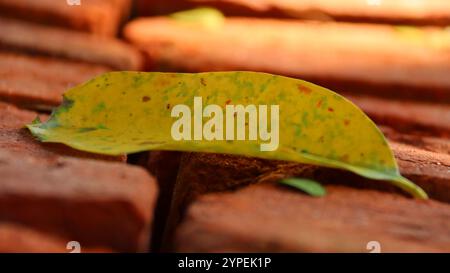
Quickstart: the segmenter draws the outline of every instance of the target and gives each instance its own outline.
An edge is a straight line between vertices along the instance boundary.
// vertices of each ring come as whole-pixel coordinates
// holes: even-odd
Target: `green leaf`
[[[313,180],[301,178],[285,178],[287,179],[280,180],[279,183],[287,185],[293,187],[302,191],[312,196],[319,197],[325,196],[326,195],[326,191],[324,187],[319,183]]]
[[[41,122],[41,120],[39,116],[35,116],[37,117],[32,121],[32,124],[40,124]]]
[[[284,160],[347,170],[371,179],[389,181],[414,196],[420,198],[427,198],[426,193],[419,187],[400,175],[396,162],[384,136],[371,120],[358,108],[345,98],[329,90],[305,81],[270,74],[253,72],[218,72],[191,74],[176,73],[110,72],[97,77],[66,92],[63,104],[55,110],[47,122],[27,125],[32,133],[43,141],[63,143],[77,149],[90,152],[112,155],[150,150],[169,150],[234,154],[276,160]],[[171,116],[175,106],[184,105],[195,113],[194,98],[201,98],[203,105],[216,105],[221,109],[225,109],[227,105],[266,105],[269,109],[274,105],[279,106],[279,116],[273,115],[274,119],[279,121],[279,143],[276,150],[263,152],[260,148],[268,142],[259,136],[256,140],[204,140],[175,140],[172,136],[172,128],[177,119]],[[200,111],[200,123],[208,123],[212,118],[203,117]],[[194,114],[187,117],[198,121]],[[272,121],[272,115],[265,120]],[[222,125],[226,127],[225,118]],[[247,123],[246,130],[251,126]]]

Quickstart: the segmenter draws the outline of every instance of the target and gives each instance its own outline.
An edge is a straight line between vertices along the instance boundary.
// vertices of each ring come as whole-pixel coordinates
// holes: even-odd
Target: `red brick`
[[[15,224],[2,222],[0,225],[0,253],[69,253],[73,250],[71,248],[67,249],[68,242],[71,242],[66,239],[52,236],[52,235],[37,231],[27,227]],[[100,248],[85,248],[81,245],[80,253],[92,252],[97,253],[105,253],[112,252],[112,249]]]
[[[26,0],[0,0],[0,14],[4,16],[22,19],[44,24],[53,25],[61,27],[65,27],[77,30],[91,32],[103,36],[113,36],[117,34],[119,26],[124,16],[129,14],[131,7],[131,0],[92,0],[86,1],[79,6],[69,6],[66,1],[42,0],[38,1]]]
[[[158,17],[134,20],[125,27],[124,36],[147,53],[150,62],[154,64],[154,69],[159,70],[163,69],[188,72],[240,70],[261,71],[305,79],[339,92],[349,92],[353,94],[365,93],[379,96],[438,101],[444,103],[450,102],[450,54],[445,45],[425,41],[432,41],[436,35],[447,35],[438,28],[423,28],[414,30],[424,41],[411,38],[411,29],[405,30],[396,26],[369,24],[328,23],[317,23],[288,20],[254,19],[250,18],[228,18],[222,26],[213,29],[194,24],[184,24],[168,18]]]
[[[142,55],[136,49],[120,40],[112,38],[100,37],[87,33],[40,25],[11,19],[0,18],[0,49],[1,47],[11,50],[16,50],[69,59],[108,66],[117,70],[140,70],[143,65]]]
[[[164,248],[170,249],[173,232],[182,217],[185,210],[194,199],[206,193],[229,191],[260,181],[267,182],[275,182],[288,177],[304,177],[313,179],[325,184],[344,185],[364,189],[372,189],[406,195],[397,188],[386,182],[366,179],[360,176],[345,171],[289,162],[271,161],[227,155],[193,153],[183,154],[172,198],[171,208],[164,237]],[[450,166],[450,158],[447,154],[432,152],[413,146],[391,142],[392,147],[402,174],[420,186],[434,199],[450,203],[450,177],[448,173]]]
[[[395,142],[407,144],[411,146],[415,146],[424,150],[433,152],[446,154],[450,154],[450,141],[446,138],[441,138],[434,136],[426,136],[419,134],[409,134],[401,133],[397,130],[387,126],[379,126],[379,127],[388,139]]]
[[[294,1],[288,0],[260,0],[256,1],[246,0],[173,0],[169,2],[164,0],[138,0],[138,12],[145,15],[152,14],[167,14],[176,11],[202,6],[214,7],[219,9],[229,16],[247,16],[289,18],[360,22],[370,22],[400,24],[407,25],[413,24],[424,25],[429,24],[446,26],[450,24],[450,4],[445,0],[430,0],[422,2],[417,6],[402,0],[395,0],[383,1],[377,6],[369,6],[366,1],[356,0],[298,0]]]
[[[450,203],[450,154],[446,153],[439,153],[427,151],[422,149],[418,149],[413,146],[390,142],[394,152],[402,174],[422,187],[432,198],[449,203]]]
[[[257,184],[233,193],[203,195],[191,205],[183,222],[177,231],[176,242],[176,251],[181,252],[370,252],[366,248],[368,242],[375,241],[380,243],[382,252],[450,252],[450,205],[430,200],[426,201],[409,199],[393,194],[369,190],[360,190],[339,186],[327,186],[327,196],[320,198],[311,197],[300,193],[296,190],[279,185]]]
[[[100,74],[110,71],[109,67],[87,64],[59,59],[22,55],[0,52],[0,99],[14,103],[29,108],[41,110],[48,110],[62,102],[62,95],[69,88],[82,83]]]
[[[450,104],[442,104],[422,102],[401,101],[378,98],[371,96],[353,96],[347,95],[346,97],[352,101],[358,106],[370,117],[378,124],[383,124],[392,127],[399,131],[405,132],[418,133],[424,135],[445,137],[450,139]]]
[[[153,219],[153,211],[157,194],[157,186],[155,181],[144,169],[127,165],[100,161],[58,157],[54,158],[37,158],[20,153],[7,151],[2,149],[0,153],[0,171],[2,179],[0,181],[0,221],[12,222],[27,226],[37,230],[79,242],[86,247],[94,247],[109,248],[115,251],[123,251],[130,252],[147,250],[150,242],[150,231]]]

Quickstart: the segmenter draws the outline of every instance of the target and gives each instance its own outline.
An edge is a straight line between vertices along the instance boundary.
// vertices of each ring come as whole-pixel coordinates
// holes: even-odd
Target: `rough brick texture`
[[[69,253],[74,250],[71,248],[67,248],[69,240],[53,236],[24,226],[5,222],[0,222],[0,253]],[[80,245],[80,253],[103,253],[112,252],[112,249],[102,248],[86,248]]]
[[[178,230],[176,238],[176,250],[182,252],[370,252],[366,248],[368,241],[378,241],[381,246],[381,252],[450,252],[450,205],[429,200],[421,201],[409,199],[393,194],[369,190],[360,190],[339,186],[327,186],[328,196],[321,198],[315,198],[300,193],[296,190],[279,185],[258,184],[233,193],[205,195],[201,197],[190,207],[183,223]]]
[[[21,153],[0,150],[0,171],[2,178],[0,182],[0,221],[14,222],[32,227],[37,230],[46,232],[76,241],[88,247],[102,247],[109,248],[119,251],[144,251],[148,249],[149,239],[153,216],[153,211],[157,194],[157,186],[155,180],[143,169],[118,163],[109,163],[100,161],[58,157],[54,158],[38,158],[25,155]]]
[[[443,104],[420,102],[405,101],[384,99],[371,96],[354,96],[346,95],[346,97],[352,101],[358,106],[373,120],[378,124],[384,124],[404,133],[411,133],[439,137],[450,138],[450,104]]]
[[[78,6],[71,6],[67,4],[67,1],[43,0],[36,1],[32,0],[0,0],[0,14],[4,16],[22,19],[44,24],[52,25],[69,28],[81,31],[91,32],[101,36],[115,36],[118,32],[119,26],[123,18],[129,14],[131,9],[131,0],[88,0]]]
[[[379,127],[387,138],[392,141],[418,147],[424,150],[439,153],[446,154],[450,154],[450,141],[446,138],[439,137],[433,136],[426,136],[419,134],[401,133],[397,130],[387,126],[379,126]]]
[[[91,63],[105,65],[118,70],[138,70],[142,68],[143,64],[142,56],[136,49],[120,40],[112,38],[100,37],[91,34],[35,24],[12,19],[0,18],[0,48],[11,50],[18,50],[27,52],[70,59]]]
[[[4,52],[0,52],[0,99],[11,102],[24,107],[41,110],[48,110],[62,102],[62,95],[69,88],[82,83],[100,74],[110,71],[106,66],[87,64],[76,62],[45,57],[41,57],[13,54]]]
[[[170,250],[173,231],[180,220],[187,206],[197,197],[206,193],[227,191],[234,190],[253,183],[259,180],[265,182],[275,182],[281,179],[294,176],[311,178],[325,184],[347,185],[355,188],[370,189],[391,192],[403,195],[401,191],[389,184],[381,181],[369,180],[345,171],[301,164],[276,161],[271,161],[227,155],[192,153],[188,153],[183,155],[179,169],[179,174],[175,185],[168,222],[165,234],[164,247]],[[420,186],[434,199],[450,203],[450,179],[448,172],[450,165],[450,158],[447,154],[432,152],[405,144],[390,142],[402,174]]]

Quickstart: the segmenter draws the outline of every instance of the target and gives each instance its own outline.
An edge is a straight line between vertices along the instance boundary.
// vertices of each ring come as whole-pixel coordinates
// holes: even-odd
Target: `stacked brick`
[[[69,242],[79,242],[82,252],[136,252],[159,251],[195,252],[368,252],[367,243],[377,241],[383,252],[450,252],[450,42],[448,29],[442,27],[450,24],[450,4],[444,0],[431,0],[419,6],[393,0],[375,7],[353,0],[288,1],[210,0],[183,0],[171,1],[149,0],[102,0],[82,1],[82,6],[68,6],[65,1],[0,0],[0,252],[71,252]],[[415,200],[385,182],[365,179],[345,171],[308,165],[227,155],[155,151],[138,155],[112,157],[81,152],[60,144],[40,143],[23,127],[38,116],[43,120],[47,119],[50,110],[61,103],[63,92],[102,73],[117,70],[197,72],[231,70],[248,70],[268,72],[305,79],[339,92],[359,106],[376,122],[387,138],[403,175],[422,187],[430,195],[430,201]],[[216,7],[229,17],[215,27],[177,21],[161,15],[199,5]],[[311,178],[324,184],[329,194],[321,198],[311,197],[277,183],[280,179],[294,176]],[[138,15],[159,15],[154,17],[130,19],[133,1]],[[409,28],[398,24],[413,24]]]

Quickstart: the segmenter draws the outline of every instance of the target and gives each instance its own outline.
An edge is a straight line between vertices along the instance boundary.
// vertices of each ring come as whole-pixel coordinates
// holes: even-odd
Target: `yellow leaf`
[[[311,164],[347,170],[368,178],[388,181],[419,198],[427,198],[426,192],[400,175],[396,162],[384,136],[370,119],[359,109],[345,98],[329,90],[304,81],[270,74],[253,72],[219,72],[192,74],[174,73],[113,72],[104,74],[70,90],[65,94],[63,104],[54,111],[50,119],[45,123],[36,122],[27,126],[32,133],[44,142],[59,142],[84,151],[113,155],[150,150],[169,150],[233,154]],[[259,119],[264,117],[260,106],[278,106],[279,116],[274,111],[266,115],[269,128],[274,132],[277,117],[279,126],[279,137],[275,151],[265,151],[261,148],[269,143],[268,138],[261,137],[263,123],[254,124],[255,120],[248,118],[245,125],[246,140],[238,140],[234,131],[233,138],[226,138],[227,130],[232,130],[231,122],[228,127],[225,118],[221,120],[223,127],[215,136],[222,134],[223,139],[206,140],[207,134],[206,124],[214,117],[205,115],[203,111],[209,105],[216,105],[216,109],[222,109],[224,118],[228,106],[255,105]],[[193,111],[189,115],[190,129],[185,136],[189,136],[192,140],[175,140],[172,133],[174,125],[179,119],[173,115],[180,105]],[[257,139],[250,140],[250,128],[258,128]],[[177,129],[189,130],[181,126]]]

